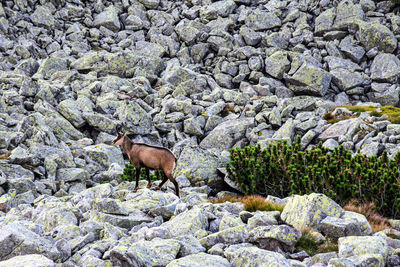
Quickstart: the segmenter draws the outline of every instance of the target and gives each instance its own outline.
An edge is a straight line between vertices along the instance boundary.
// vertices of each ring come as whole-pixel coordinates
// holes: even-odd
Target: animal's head
[[[122,146],[125,136],[125,134],[122,130],[122,125],[118,124],[120,125],[117,125],[116,129],[117,133],[117,137],[112,141],[114,145],[118,146]]]

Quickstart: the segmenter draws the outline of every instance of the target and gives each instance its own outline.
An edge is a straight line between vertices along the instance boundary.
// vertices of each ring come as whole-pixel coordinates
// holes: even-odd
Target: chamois
[[[160,184],[153,189],[158,191],[168,179],[174,184],[175,188],[175,193],[179,198],[179,188],[178,184],[171,174],[175,166],[176,158],[171,151],[166,148],[154,146],[142,143],[134,143],[129,139],[124,132],[120,131],[120,125],[117,129],[117,139],[113,140],[113,144],[117,146],[121,146],[128,156],[131,163],[135,166],[136,172],[136,185],[134,191],[135,193],[137,191],[138,187],[140,172],[142,167],[146,168],[146,173],[148,180],[147,188],[151,188],[152,183],[149,174],[149,170],[162,170],[164,178]]]

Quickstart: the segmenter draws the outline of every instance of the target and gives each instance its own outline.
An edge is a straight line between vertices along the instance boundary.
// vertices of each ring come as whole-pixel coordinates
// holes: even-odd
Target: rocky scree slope
[[[400,65],[398,47],[400,17],[394,13],[394,6],[392,2],[354,1],[183,1],[142,0],[138,1],[30,1],[3,1],[0,5],[0,154],[5,154],[0,161],[0,201],[3,245],[14,239],[18,245],[12,250],[5,248],[1,256],[3,260],[25,253],[39,253],[52,260],[73,264],[86,265],[85,258],[107,265],[109,260],[139,266],[126,249],[112,252],[118,240],[127,245],[144,239],[135,237],[139,230],[135,225],[145,223],[149,229],[160,226],[173,215],[197,213],[203,206],[185,210],[205,200],[210,192],[217,193],[224,185],[216,170],[225,165],[230,147],[258,143],[263,145],[281,138],[291,141],[299,134],[305,147],[321,141],[330,148],[343,144],[345,148],[371,155],[387,150],[392,154],[397,153],[400,127],[387,121],[385,117],[377,118],[367,114],[329,126],[320,116],[339,105],[361,103],[371,105],[398,105]],[[184,189],[182,200],[176,200],[168,193],[144,191],[136,195],[129,192],[131,185],[117,183],[125,161],[121,151],[111,145],[115,127],[122,121],[135,141],[142,141],[172,148],[178,159],[175,175]],[[205,204],[212,212],[194,217],[199,229],[204,230],[194,238],[203,242],[196,252],[209,251],[202,238],[207,238],[210,230],[209,220],[215,220],[214,204]],[[160,251],[155,242],[136,245],[146,251],[145,255]],[[174,241],[165,241],[169,251],[182,251],[182,247]],[[159,230],[164,233],[151,235],[146,242],[156,237],[176,237],[181,235]],[[193,253],[179,252],[172,256],[160,256],[171,260]],[[243,249],[246,255],[259,255],[257,248]],[[145,198],[145,208],[135,206],[138,198]],[[335,113],[348,115],[348,109],[337,109]],[[241,233],[245,235],[244,226],[236,219]],[[250,241],[246,236],[233,243]],[[237,257],[224,255],[232,263]],[[269,257],[269,252],[261,251],[262,257]],[[153,203],[146,194],[155,195]],[[212,242],[225,243],[219,237]],[[110,180],[111,185],[99,185]],[[382,254],[385,262],[388,254]]]

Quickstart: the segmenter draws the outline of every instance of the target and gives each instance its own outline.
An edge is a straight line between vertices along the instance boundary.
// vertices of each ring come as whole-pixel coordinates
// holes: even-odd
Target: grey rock
[[[114,146],[112,146],[104,144],[100,144],[98,145],[88,146],[84,148],[84,150],[88,157],[95,162],[101,166],[105,168],[109,168],[112,163],[116,163],[120,165],[120,166],[124,166],[123,159],[120,149]]]
[[[277,51],[265,60],[265,71],[270,75],[278,79],[282,79],[284,74],[288,72],[290,68],[291,63],[288,58],[288,53],[284,51]]]
[[[23,267],[21,266],[28,267],[55,267],[56,265],[53,260],[50,259],[42,255],[38,254],[30,254],[28,255],[16,256],[10,259],[3,261],[0,262],[0,266],[3,267],[13,266],[16,267]]]
[[[364,78],[363,74],[358,72],[354,72],[347,69],[337,68],[335,69],[330,71],[330,74],[332,74],[332,82],[338,86],[342,91],[347,91],[353,88],[358,86],[362,86],[364,83]]]
[[[50,259],[57,260],[60,255],[59,251],[54,247],[52,243],[48,240],[31,231],[24,226],[18,223],[14,223],[2,227],[0,234],[0,259],[5,260],[10,259],[16,256],[31,254],[43,254]]]
[[[275,13],[256,10],[248,14],[248,15],[245,20],[245,24],[250,28],[256,31],[266,30],[281,26],[281,20],[274,14]]]
[[[220,16],[221,17],[226,17],[233,12],[236,7],[236,3],[232,0],[225,0],[223,1],[218,1],[213,3],[209,5],[203,6],[200,10],[200,18],[203,19],[208,20],[212,20],[216,19]]]
[[[331,82],[332,76],[330,73],[320,68],[314,66],[307,63],[304,63],[292,76],[284,75],[284,79],[289,83],[289,88],[293,90],[295,94],[310,94],[318,96],[323,96],[326,94]]]
[[[240,29],[240,34],[243,38],[247,45],[252,46],[256,46],[261,40],[261,36],[259,33],[252,29],[248,27],[244,26],[243,25]]]
[[[164,266],[175,259],[179,251],[180,247],[179,242],[171,239],[167,240],[156,238],[151,241],[147,241],[143,240],[136,242],[130,245],[128,251],[120,251],[117,246],[111,251],[110,256],[113,265],[120,265],[123,263],[127,263],[133,266]]]
[[[205,266],[226,267],[231,266],[227,259],[217,255],[212,255],[202,252],[199,253],[183,257],[175,260],[171,262],[166,266],[171,267],[180,267],[189,266],[198,267]]]
[[[231,244],[235,244],[242,243],[246,242],[249,236],[249,234],[246,225],[239,225],[241,226],[232,227],[209,235],[200,239],[200,242],[204,247],[209,248],[213,246],[218,243]]]
[[[328,216],[336,217],[340,217],[343,213],[343,209],[337,204],[332,200],[322,194],[311,193],[313,194],[302,196],[297,195],[289,200],[286,205],[281,215],[282,220],[289,224],[293,225],[297,229],[301,229],[306,226],[313,227],[317,226],[319,223],[321,221]]]
[[[246,266],[244,267],[257,266],[264,267],[277,265],[276,266],[288,267],[292,266],[288,260],[281,254],[279,253],[261,249],[256,247],[241,247],[236,250],[232,251],[226,252],[228,260],[236,266]]]
[[[300,231],[286,225],[272,225],[268,226],[259,226],[253,229],[249,233],[249,241],[258,244],[258,247],[269,250],[274,250],[279,252],[279,248],[285,251],[294,251],[294,246],[301,237],[301,233]]]
[[[359,29],[358,34],[360,41],[366,49],[367,51],[375,47],[382,51],[386,53],[392,53],[397,47],[397,40],[394,34],[385,26],[379,23],[366,22],[362,21],[357,22]]]
[[[39,68],[37,72],[35,73],[34,77],[39,78],[48,79],[55,73],[59,71],[67,70],[68,66],[68,63],[66,59],[52,57],[48,57],[50,58],[47,58],[41,63]]]
[[[351,36],[347,36],[341,41],[339,46],[340,50],[354,61],[358,63],[360,62],[365,53],[365,52],[364,48],[355,44],[355,41],[353,37]]]
[[[56,21],[51,11],[48,7],[39,5],[41,6],[37,6],[36,10],[35,11],[31,16],[30,18],[31,18],[33,24],[40,27],[44,27],[48,29],[52,29],[55,25]]]
[[[357,236],[361,235],[361,231],[359,226],[355,221],[351,220],[344,220],[339,218],[328,216],[326,218],[322,220],[318,226],[319,231],[324,234],[324,236],[331,238],[334,240],[336,240],[341,237],[348,236]]]
[[[98,27],[102,26],[113,31],[117,31],[120,30],[121,26],[118,15],[118,13],[117,9],[113,6],[110,6],[107,8],[101,13],[96,16],[94,20],[94,27]]]
[[[383,54],[378,54],[374,59],[371,66],[371,78],[376,81],[394,83],[397,81],[400,75],[400,60],[394,55],[386,53],[381,53]]]
[[[185,175],[192,185],[200,184],[205,182],[207,184],[212,188],[220,186],[222,182],[222,178],[218,177],[216,170],[222,163],[218,157],[205,149],[195,146],[186,146],[181,153],[176,165],[173,176],[177,177],[181,175]]]
[[[207,226],[208,222],[207,215],[203,210],[197,207],[195,207],[190,210],[186,212],[177,215],[167,222],[161,225],[166,228],[170,231],[172,237],[176,237],[184,235],[193,235],[199,230],[205,230]]]
[[[383,237],[371,236],[360,236],[362,237],[354,236],[345,237],[339,238],[338,246],[339,248],[339,257],[344,258],[355,256],[361,256],[367,254],[377,254],[385,259],[388,254],[388,247],[386,242]]]
[[[217,148],[221,150],[228,149],[232,147],[236,142],[243,138],[247,129],[254,126],[254,118],[241,118],[243,119],[229,120],[224,122],[219,125],[215,128],[204,138],[200,144],[201,147],[206,148]]]

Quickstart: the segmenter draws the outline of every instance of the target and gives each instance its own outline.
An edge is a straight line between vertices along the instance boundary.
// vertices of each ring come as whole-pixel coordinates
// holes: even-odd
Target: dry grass
[[[348,211],[352,211],[361,214],[363,214],[366,218],[371,226],[371,227],[374,232],[378,232],[383,230],[386,229],[390,229],[392,228],[388,222],[388,220],[379,214],[378,213],[376,207],[374,203],[361,203],[357,200],[352,199],[348,204],[346,204],[343,208]]]
[[[329,252],[338,251],[338,247],[337,243],[332,241],[328,239],[323,241],[319,241],[313,236],[312,232],[314,231],[312,228],[306,227],[301,230],[302,235],[301,237],[295,245],[296,251],[305,251],[311,256],[312,256],[318,253],[324,253]]]
[[[10,156],[12,152],[10,151],[6,152],[5,154],[1,154],[0,157],[0,161],[2,159],[6,159]]]
[[[251,196],[238,197],[232,196],[228,196],[223,198],[210,200],[210,202],[215,204],[218,203],[223,203],[228,201],[231,202],[242,202],[244,205],[245,210],[250,212],[254,212],[258,210],[263,211],[274,211],[276,210],[281,212],[283,211],[284,205],[277,204],[272,202],[266,202],[265,198],[261,196],[253,195],[249,195]]]
[[[339,106],[337,107],[342,107],[356,113],[356,115],[354,116],[345,116],[338,118],[334,117],[331,113],[326,113],[323,118],[332,124],[342,120],[358,117],[360,113],[370,111],[372,116],[379,117],[383,115],[387,115],[389,117],[386,119],[395,124],[400,124],[400,108],[399,108],[392,106],[384,106],[379,108],[371,106],[350,106],[344,105],[346,106]]]

